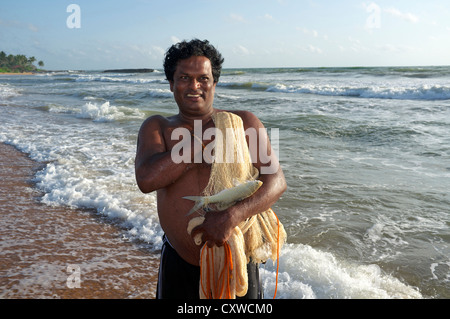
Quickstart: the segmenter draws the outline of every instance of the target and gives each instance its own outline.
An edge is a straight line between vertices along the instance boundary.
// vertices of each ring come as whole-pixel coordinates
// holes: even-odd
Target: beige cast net
[[[209,248],[205,245],[202,249],[200,263],[201,267],[200,294],[201,298],[233,298],[245,295],[247,291],[247,270],[246,266],[247,262],[262,263],[270,259],[277,261],[282,246],[285,242],[287,236],[284,228],[271,208],[242,222],[234,231],[229,241],[224,246]],[[216,129],[214,155],[209,182],[203,192],[202,196],[211,196],[223,190],[234,186],[239,183],[257,179],[259,175],[258,170],[253,166],[246,138],[242,120],[239,116],[228,112],[218,112],[213,117]],[[194,226],[203,223],[203,217],[196,217],[191,222],[189,232]],[[217,204],[215,209],[222,210],[228,208]]]

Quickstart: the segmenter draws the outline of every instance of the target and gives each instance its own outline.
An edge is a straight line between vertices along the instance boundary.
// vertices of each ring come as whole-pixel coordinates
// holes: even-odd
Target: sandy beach
[[[32,75],[36,74],[32,72],[18,72],[20,73],[16,72],[15,73],[13,72],[3,72],[1,73],[0,74],[1,75]]]
[[[38,299],[43,298],[84,299],[135,298],[155,298],[157,270],[159,263],[159,255],[149,250],[144,243],[130,242],[123,238],[123,232],[109,220],[104,219],[91,211],[75,210],[64,207],[50,207],[39,202],[41,194],[32,186],[33,173],[43,165],[33,161],[10,145],[0,143],[0,246],[0,298],[9,299]]]

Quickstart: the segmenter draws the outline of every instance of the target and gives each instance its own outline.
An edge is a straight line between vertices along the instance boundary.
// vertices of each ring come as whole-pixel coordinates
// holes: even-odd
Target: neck
[[[211,120],[212,115],[216,113],[218,111],[212,107],[208,110],[208,111],[197,114],[185,113],[180,110],[179,115],[179,117],[183,122],[192,123],[196,120],[202,120],[202,122],[207,122]]]

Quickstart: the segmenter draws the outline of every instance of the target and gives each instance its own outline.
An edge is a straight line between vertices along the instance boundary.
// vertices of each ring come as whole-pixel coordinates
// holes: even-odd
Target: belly
[[[209,175],[209,170],[201,172],[198,170],[192,170],[187,173],[175,183],[163,189],[157,191],[157,201],[160,224],[171,244],[180,256],[188,263],[199,266],[200,252],[201,246],[197,246],[194,242],[192,237],[187,232],[187,227],[190,219],[199,215],[195,214],[186,216],[189,211],[193,206],[194,202],[189,200],[183,199],[184,196],[196,196],[201,194],[208,181]],[[200,178],[206,175],[207,178]]]

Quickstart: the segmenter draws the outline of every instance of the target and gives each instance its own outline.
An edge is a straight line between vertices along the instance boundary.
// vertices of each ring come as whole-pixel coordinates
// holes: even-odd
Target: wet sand
[[[0,142],[0,298],[9,299],[28,299],[51,298],[74,299],[150,298],[155,298],[159,254],[151,251],[145,243],[131,242],[124,239],[123,230],[94,212],[86,210],[77,210],[64,207],[50,207],[38,201],[42,194],[32,186],[33,173],[43,165],[30,160],[25,154],[18,151],[13,147]]]
[[[14,72],[3,72],[1,73],[0,74],[1,75],[33,75],[36,73],[30,72],[18,72],[20,73]]]

